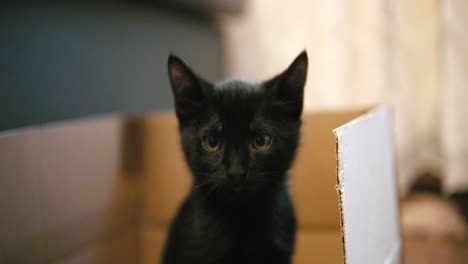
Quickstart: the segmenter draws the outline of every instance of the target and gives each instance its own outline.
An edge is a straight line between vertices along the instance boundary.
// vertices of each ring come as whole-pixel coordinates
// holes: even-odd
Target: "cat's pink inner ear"
[[[169,73],[171,81],[171,84],[173,89],[175,93],[181,92],[181,88],[182,89],[188,84],[187,81],[188,76],[187,75],[186,70],[180,62],[173,60],[169,62]]]
[[[186,66],[182,60],[175,56],[171,55],[168,61],[168,72],[173,92],[176,97],[192,97],[195,92],[196,95],[199,91],[191,91],[196,90],[197,82],[196,78],[194,74],[188,66]]]
[[[304,50],[292,63],[284,73],[282,78],[279,92],[281,96],[286,97],[283,99],[292,99],[301,98],[303,95],[303,90],[306,80],[307,76],[308,60],[307,54]]]
[[[303,52],[296,58],[288,70],[290,78],[296,81],[300,81],[305,82],[306,77],[307,73],[308,61],[307,53]]]
[[[170,65],[170,75],[173,83],[179,83],[183,75],[182,70],[179,66],[173,63],[173,64]]]

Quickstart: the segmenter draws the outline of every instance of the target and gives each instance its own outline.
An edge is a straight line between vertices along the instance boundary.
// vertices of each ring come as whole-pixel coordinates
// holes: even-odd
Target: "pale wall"
[[[395,107],[396,142],[398,153],[399,183],[404,191],[418,170],[424,167],[439,169],[448,165],[447,186],[451,189],[468,185],[464,176],[468,169],[468,165],[462,165],[468,158],[468,147],[464,138],[468,131],[468,125],[461,125],[461,119],[468,114],[468,110],[461,110],[467,98],[465,86],[468,82],[468,78],[463,75],[468,66],[468,39],[462,32],[467,24],[468,4],[461,0],[440,1],[436,0],[337,0],[319,1],[299,0],[285,1],[252,0],[247,3],[247,12],[241,17],[223,17],[223,24],[228,76],[262,80],[283,70],[302,49],[308,49],[310,63],[305,104],[306,109],[338,107],[387,103]]]

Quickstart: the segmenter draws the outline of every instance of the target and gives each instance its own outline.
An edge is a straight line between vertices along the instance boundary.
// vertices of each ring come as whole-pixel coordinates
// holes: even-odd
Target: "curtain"
[[[309,54],[310,66],[305,95],[305,109],[343,108],[384,103],[393,107],[395,114],[395,141],[397,149],[398,182],[403,194],[420,170],[434,170],[442,172],[447,192],[468,187],[468,110],[463,105],[468,98],[465,86],[468,81],[468,35],[464,34],[468,19],[468,3],[462,0],[325,0],[321,1],[299,0],[284,1],[252,0],[247,2],[244,14],[234,17],[226,16],[221,18],[221,23],[226,51],[227,77],[263,80],[283,70],[302,49],[306,48]]]

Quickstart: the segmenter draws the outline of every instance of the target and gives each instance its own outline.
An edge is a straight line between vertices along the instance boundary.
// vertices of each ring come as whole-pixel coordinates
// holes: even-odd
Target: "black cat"
[[[207,264],[290,263],[294,249],[296,222],[293,208],[287,189],[287,172],[291,165],[299,142],[304,85],[306,80],[308,60],[307,54],[304,50],[284,72],[269,80],[259,83],[251,83],[240,81],[229,81],[213,84],[199,77],[177,57],[171,55],[168,60],[168,70],[175,101],[175,105],[183,149],[185,157],[193,176],[193,188],[178,212],[171,226],[163,257],[163,264]]]

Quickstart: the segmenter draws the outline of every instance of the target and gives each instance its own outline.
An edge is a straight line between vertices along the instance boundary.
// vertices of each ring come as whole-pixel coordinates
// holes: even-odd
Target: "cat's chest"
[[[191,261],[191,263],[221,263],[225,264],[236,263],[263,263],[257,261],[273,254],[271,252],[288,251],[292,244],[292,237],[294,237],[294,228],[285,228],[283,222],[278,220],[292,218],[294,216],[290,212],[282,210],[268,210],[266,206],[257,210],[241,211],[236,211],[230,210],[226,213],[220,213],[221,209],[214,212],[207,211],[199,206],[185,208],[188,214],[182,215],[184,220],[177,225],[180,240],[177,242],[181,250],[178,254]],[[246,260],[251,260],[254,262],[246,262]]]
[[[224,227],[216,230],[212,229],[213,232],[209,236],[209,241],[204,245],[209,247],[212,254],[217,256],[214,259],[226,258],[230,260],[238,258],[244,258],[260,251],[264,246],[272,244],[273,240],[271,234],[266,229],[264,225],[249,223],[248,225],[240,224],[233,224],[225,225],[225,223],[221,223],[219,224]],[[223,261],[223,263],[228,263],[230,262]]]
[[[271,218],[261,214],[254,215],[247,213],[238,215],[212,215],[199,219],[199,222],[194,221],[193,231],[198,239],[207,245],[208,244],[226,248],[227,249],[243,247],[247,247],[251,244],[260,243],[264,243],[272,238],[271,229]]]

